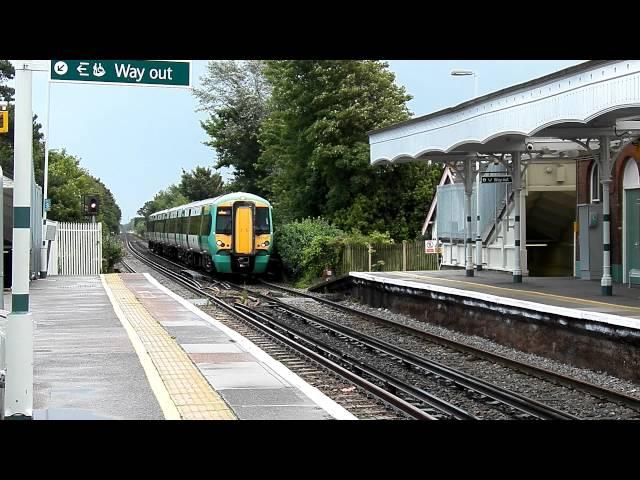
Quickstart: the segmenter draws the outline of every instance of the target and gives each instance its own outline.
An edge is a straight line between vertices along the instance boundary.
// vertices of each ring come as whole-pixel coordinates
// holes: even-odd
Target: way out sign
[[[191,61],[119,60],[51,60],[50,79],[55,82],[69,82],[158,86],[191,88]]]

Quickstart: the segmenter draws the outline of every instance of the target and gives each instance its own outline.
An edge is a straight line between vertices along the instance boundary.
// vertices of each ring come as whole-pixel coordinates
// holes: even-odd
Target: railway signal
[[[8,111],[4,110],[0,110],[0,133],[8,133],[9,129],[9,122]]]
[[[84,195],[84,211],[85,215],[92,216],[98,215],[99,211],[99,205],[100,201],[98,195]]]

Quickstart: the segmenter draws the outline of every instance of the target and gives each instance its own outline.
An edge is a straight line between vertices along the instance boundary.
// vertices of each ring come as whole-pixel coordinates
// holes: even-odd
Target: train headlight
[[[225,245],[221,240],[219,240],[216,242],[217,246],[222,247],[226,246]]]
[[[262,247],[267,247],[271,244],[270,243],[269,241],[265,241],[257,246]]]

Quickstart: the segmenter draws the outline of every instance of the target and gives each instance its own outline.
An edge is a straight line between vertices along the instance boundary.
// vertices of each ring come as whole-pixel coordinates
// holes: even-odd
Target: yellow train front
[[[243,192],[236,192],[154,213],[150,216],[147,235],[151,249],[166,256],[180,260],[188,265],[203,268],[206,272],[260,274],[266,271],[273,247],[272,208],[268,201],[258,196]]]

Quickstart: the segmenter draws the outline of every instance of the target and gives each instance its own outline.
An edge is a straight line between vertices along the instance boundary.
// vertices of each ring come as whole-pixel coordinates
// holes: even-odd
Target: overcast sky
[[[122,210],[122,223],[127,223],[141,206],[158,191],[179,180],[182,168],[189,170],[198,165],[211,167],[215,161],[215,151],[202,143],[208,139],[199,122],[207,118],[203,112],[196,112],[197,104],[191,93],[186,89],[92,85],[53,83],[51,87],[51,100],[50,149],[66,148],[67,152],[81,158],[81,164],[108,186]],[[398,81],[414,98],[408,105],[414,115],[419,116],[458,104],[473,97],[473,80],[471,76],[453,78],[450,74],[451,69],[468,69],[476,72],[478,79],[478,94],[482,95],[562,69],[581,62],[577,60],[559,61],[526,60],[474,61],[404,61],[388,61]],[[33,108],[44,127],[46,117],[46,96],[48,72],[33,72]],[[206,68],[207,60],[194,60],[193,65],[193,84],[197,85]]]

